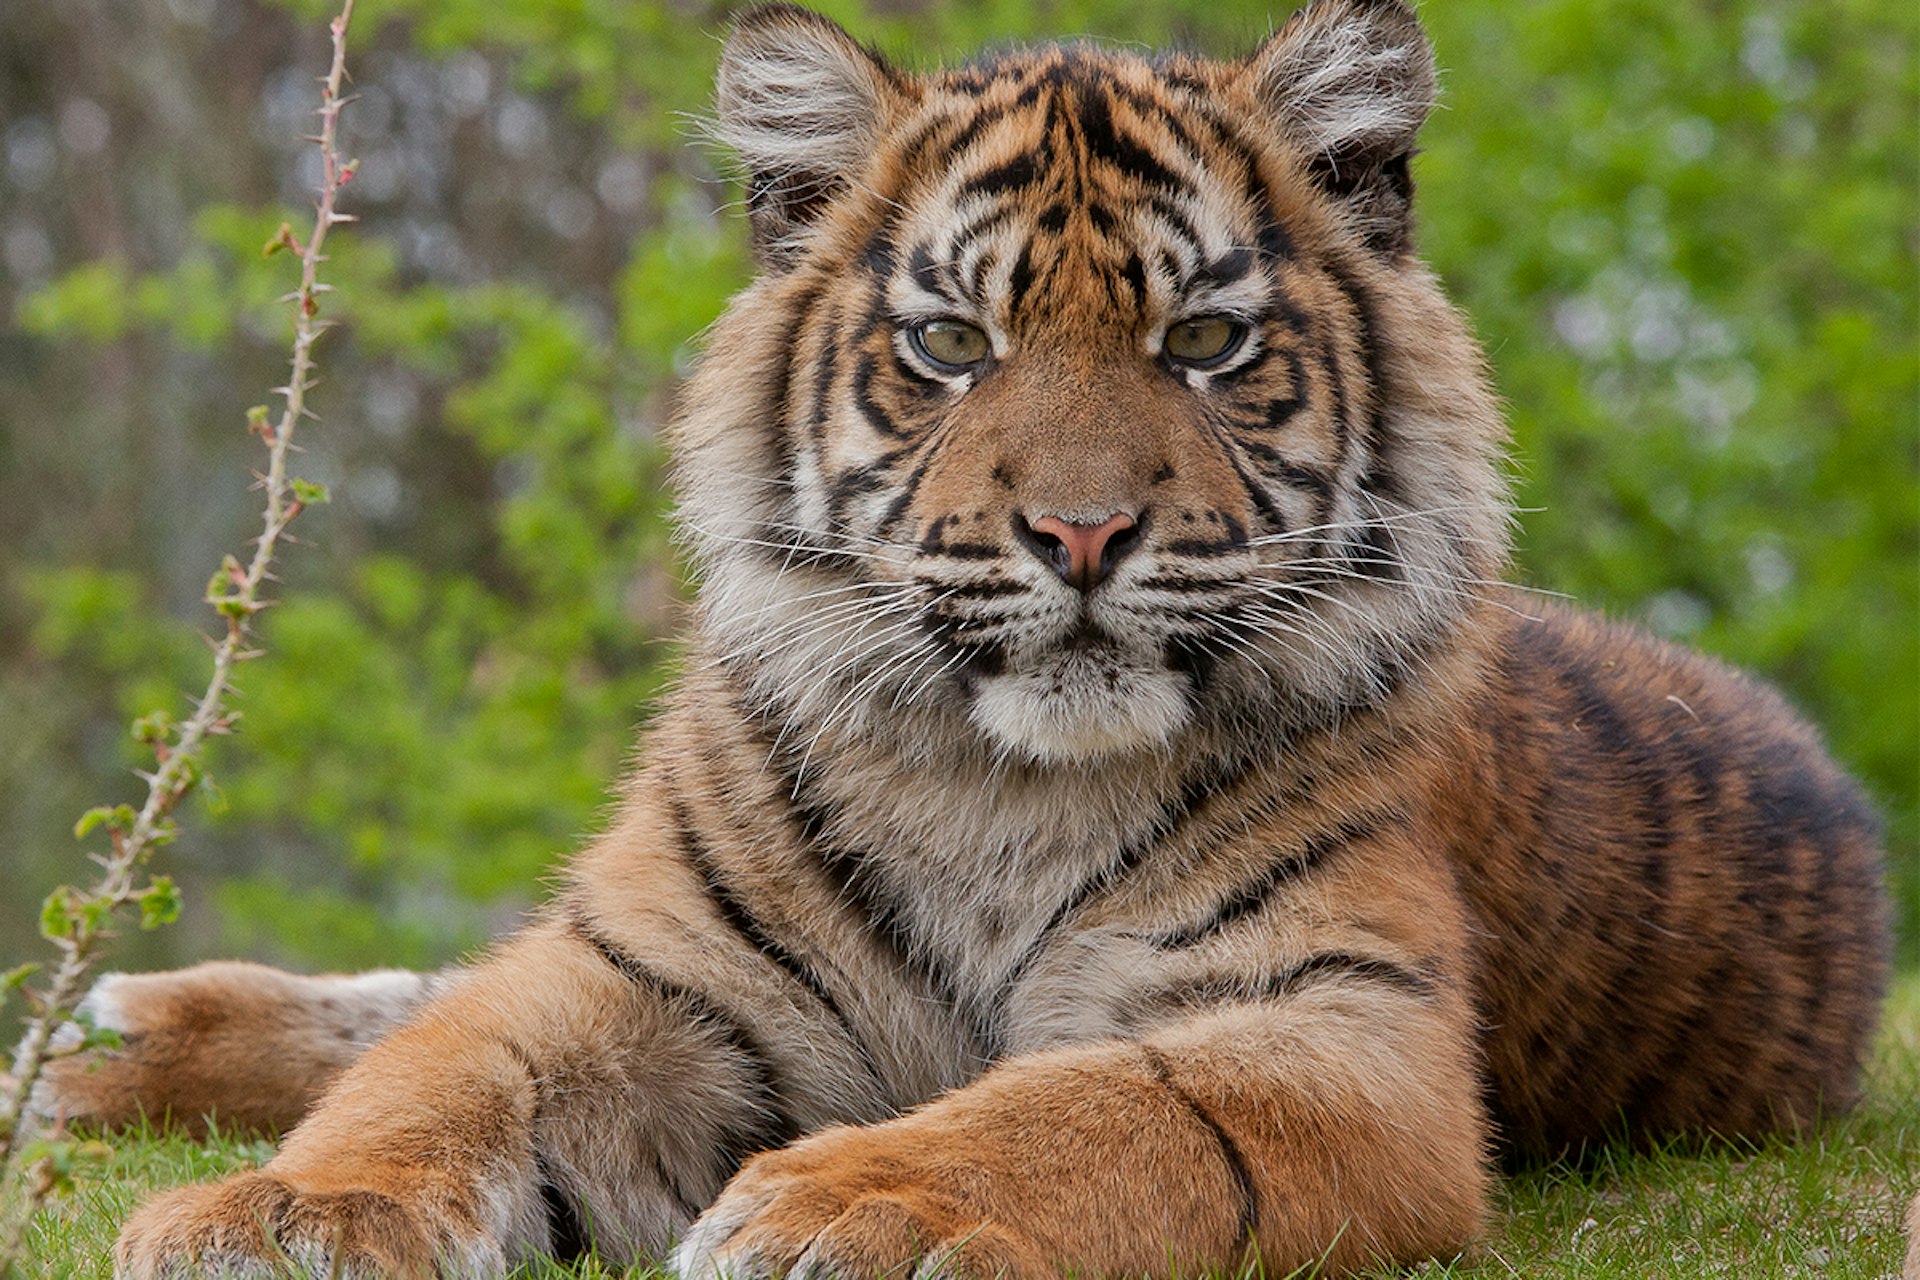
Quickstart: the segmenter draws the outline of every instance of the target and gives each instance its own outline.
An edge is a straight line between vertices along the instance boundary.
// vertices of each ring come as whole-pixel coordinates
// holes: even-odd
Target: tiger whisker
[[[861,694],[874,683],[906,661],[917,655],[914,649],[905,654],[884,662],[872,672],[854,681],[848,689],[822,719],[821,724],[809,740],[796,771],[796,789],[805,772],[815,746],[841,720],[843,710],[850,709]],[[937,597],[915,611],[915,616],[886,630],[893,631],[919,621],[919,615],[937,605],[941,598]],[[876,646],[869,645],[858,656],[863,657],[872,652]],[[816,688],[826,683],[824,678],[816,682]],[[851,664],[842,664],[840,670]]]
[[[888,645],[901,630],[919,625],[919,609],[915,608],[907,618],[890,624],[877,632],[861,631],[845,639],[823,662],[814,664],[815,673],[803,695],[789,700],[795,704],[802,703],[831,682],[842,672],[856,665],[870,654]],[[789,715],[771,747],[763,769],[777,757],[788,735],[796,725],[798,717]]]
[[[910,605],[915,591],[901,590],[884,596],[840,601],[756,634],[740,646],[712,660],[708,665],[729,663],[750,653],[776,654],[812,633],[821,631],[869,611],[877,618]],[[775,640],[782,641],[777,646],[768,647]]]
[[[802,543],[785,543],[710,530],[686,521],[683,526],[691,529],[702,537],[729,544],[745,546],[754,546],[787,552],[791,555],[812,554],[827,557],[847,556],[892,562],[891,558],[879,555],[870,551],[814,546]]]

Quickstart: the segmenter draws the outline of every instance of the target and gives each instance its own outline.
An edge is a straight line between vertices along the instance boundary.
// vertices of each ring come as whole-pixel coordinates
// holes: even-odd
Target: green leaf
[[[74,835],[76,839],[83,839],[94,830],[104,824],[111,830],[119,832],[129,831],[138,819],[138,813],[131,805],[121,804],[114,806],[97,806],[86,811],[75,824]]]
[[[80,1039],[69,1048],[61,1051],[62,1055],[83,1052],[94,1049],[116,1049],[123,1046],[123,1036],[117,1029],[97,1024],[94,1013],[83,1008],[75,1011],[70,1021],[81,1031]]]
[[[155,876],[138,897],[141,913],[141,929],[152,930],[173,922],[178,918],[181,906],[181,896],[175,883],[169,876]]]
[[[111,820],[113,809],[108,806],[97,806],[86,811],[75,824],[73,831],[76,840],[82,840],[102,824]]]
[[[306,505],[321,505],[330,501],[330,492],[327,485],[296,478],[291,481],[291,487],[297,500]]]
[[[77,919],[74,901],[77,892],[69,886],[60,886],[47,895],[43,902],[39,919],[39,926],[42,937],[51,940],[69,938],[72,933]]]

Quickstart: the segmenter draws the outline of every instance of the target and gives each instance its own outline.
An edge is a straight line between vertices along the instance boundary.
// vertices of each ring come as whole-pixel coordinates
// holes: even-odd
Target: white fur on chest
[[[1163,821],[1173,784],[1169,765],[1159,758],[1134,766],[1062,770],[1014,770],[987,761],[943,759],[903,770],[897,759],[836,768],[818,781],[851,833],[857,833],[863,871],[919,947],[968,996],[986,996],[999,990],[1006,976],[1069,899],[1116,866],[1125,850],[1150,839]]]

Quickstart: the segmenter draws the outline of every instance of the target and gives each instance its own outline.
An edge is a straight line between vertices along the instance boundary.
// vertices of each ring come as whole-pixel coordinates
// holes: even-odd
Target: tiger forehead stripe
[[[1184,123],[1176,109],[1189,94],[1155,78],[1151,94],[1069,48],[1024,71],[998,69],[999,95],[982,102],[984,71],[962,73],[968,97],[936,99],[932,118],[899,151],[912,173],[907,185],[933,185],[945,198],[937,203],[951,212],[937,243],[924,245],[911,269],[930,291],[977,293],[990,254],[976,244],[1020,217],[1021,229],[1058,237],[1074,222],[1105,238],[1123,229],[1122,210],[1149,216],[1192,250],[1163,256],[1158,263],[1183,291],[1197,283],[1228,284],[1252,270],[1255,251],[1272,257],[1286,250],[1285,237],[1270,234],[1265,195],[1252,155],[1214,113],[1195,108]],[[1224,176],[1251,208],[1205,210],[1203,192],[1220,188]],[[1037,282],[1032,252],[1023,270],[1016,261],[1008,281],[1021,293]],[[1145,266],[1117,262],[1138,298]],[[1218,224],[1249,217],[1248,236]],[[892,268],[893,262],[869,255],[869,266]],[[1148,79],[1154,74],[1142,64],[1137,74]]]

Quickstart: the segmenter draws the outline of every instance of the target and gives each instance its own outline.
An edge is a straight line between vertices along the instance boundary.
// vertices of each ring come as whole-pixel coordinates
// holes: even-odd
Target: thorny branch
[[[102,873],[90,889],[55,889],[42,911],[42,931],[59,955],[43,989],[29,993],[32,1008],[0,1096],[0,1172],[5,1176],[4,1201],[0,1201],[0,1275],[18,1260],[29,1220],[70,1169],[72,1152],[60,1150],[58,1119],[52,1141],[33,1140],[27,1109],[47,1063],[65,1054],[112,1041],[85,1025],[78,1036],[55,1037],[72,1024],[86,978],[121,909],[138,904],[146,927],[170,921],[178,910],[172,882],[162,875],[143,880],[142,871],[152,851],[175,837],[174,810],[204,779],[202,754],[207,738],[231,732],[238,715],[226,708],[235,669],[261,652],[252,645],[253,619],[274,602],[262,596],[277,551],[290,525],[307,506],[327,500],[324,487],[288,476],[288,457],[296,429],[311,414],[305,399],[315,380],[314,345],[331,323],[320,318],[320,297],[332,288],[318,278],[330,229],[353,218],[336,210],[339,192],[353,178],[355,163],[341,160],[337,146],[345,68],[346,39],[355,0],[346,0],[331,24],[332,58],[322,89],[319,133],[310,139],[320,148],[324,169],[312,229],[304,243],[283,223],[266,251],[290,250],[300,258],[300,285],[282,300],[296,305],[289,381],[273,391],[283,402],[276,418],[263,406],[248,413],[249,433],[260,435],[270,451],[267,471],[256,479],[266,495],[262,529],[245,564],[228,555],[209,584],[208,600],[224,620],[225,633],[212,640],[214,665],[207,685],[183,723],[158,712],[135,723],[135,734],[155,750],[156,768],[138,775],[148,784],[143,805],[91,809],[75,828],[79,837],[104,827],[110,851],[93,855]],[[39,969],[26,965],[5,975],[0,992],[21,988]]]

